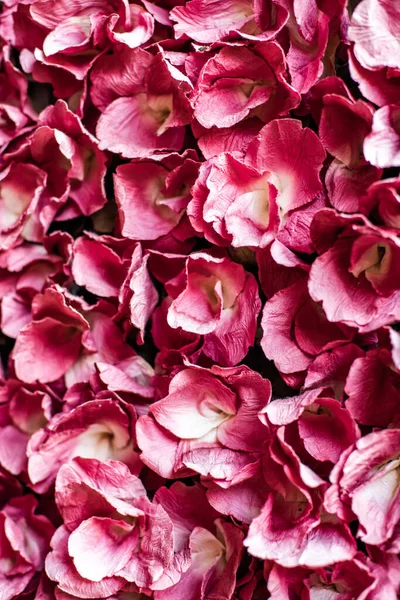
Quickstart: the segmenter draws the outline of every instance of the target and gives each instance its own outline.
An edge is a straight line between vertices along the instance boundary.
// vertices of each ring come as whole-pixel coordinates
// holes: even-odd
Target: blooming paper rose
[[[390,228],[399,229],[400,227],[400,203],[399,186],[400,180],[395,178],[386,178],[371,185],[368,190],[368,194],[370,198],[371,206],[376,207],[379,217],[379,221]]]
[[[400,86],[399,71],[399,42],[398,33],[400,26],[399,8],[388,0],[364,0],[358,4],[353,13],[348,33],[350,40],[354,42],[349,63],[351,75],[357,81],[364,96],[379,106],[394,103],[398,103]]]
[[[334,349],[323,353],[314,359],[314,360],[308,368],[304,385],[305,389],[323,386],[329,386],[335,392],[335,397],[340,401],[343,397],[345,384],[348,373],[354,361],[360,357],[364,356],[363,350],[353,342],[349,344],[345,344]]]
[[[144,257],[140,245],[134,243],[109,236],[95,236],[87,233],[87,237],[80,237],[74,244],[72,271],[75,281],[80,285],[84,285],[88,291],[101,297],[118,298],[120,303],[118,311],[118,319],[123,319],[129,315],[130,323],[139,329],[138,339],[139,343],[143,343],[144,329],[158,301],[158,295],[151,280],[147,268],[148,255]]]
[[[168,396],[149,406],[150,415],[140,417],[137,426],[138,444],[142,451],[141,457],[144,463],[164,477],[174,477],[196,471],[205,477],[228,482],[248,464],[254,462],[256,453],[261,451],[268,432],[257,419],[258,412],[270,397],[271,389],[269,381],[245,367],[225,369],[215,366],[209,371],[195,368],[185,369],[171,379]]]
[[[381,170],[365,162],[370,159],[363,152],[363,143],[371,131],[373,116],[373,108],[367,103],[361,100],[355,100],[348,89],[338,77],[331,77],[321,81],[313,87],[309,95],[309,101],[314,119],[319,123],[319,135],[322,143],[327,150],[334,158],[327,171],[325,181],[330,202],[336,209],[346,212],[361,212],[367,215],[371,207],[367,197],[367,187],[381,177]],[[331,125],[334,121],[335,127]]]
[[[112,320],[114,310],[112,306],[106,303],[91,307],[80,300],[69,295],[58,287],[53,287],[36,296],[32,304],[33,320],[21,330],[18,340],[13,350],[13,354],[17,376],[22,380],[31,383],[35,381],[52,382],[64,376],[67,385],[89,378],[95,371],[95,364],[100,363],[121,366],[122,370],[129,369],[129,362],[135,363],[135,352],[124,340],[122,332]]]
[[[273,42],[257,43],[252,51],[243,47],[225,47],[207,61],[200,72],[193,94],[194,115],[201,125],[207,128],[214,126],[220,128],[232,126],[249,116],[256,116],[265,122],[287,112],[299,103],[299,96],[286,81],[284,76],[285,70],[284,55],[279,45]]]
[[[22,594],[34,576],[42,570],[45,558],[49,548],[50,539],[54,531],[54,527],[45,516],[36,514],[37,502],[32,494],[10,499],[0,512],[0,535],[1,539],[0,554],[2,566],[0,577],[1,594],[4,600],[10,600]]]
[[[303,129],[297,121],[289,119],[274,120],[265,126],[255,140],[250,144],[244,162],[227,153],[210,160],[201,168],[199,178],[193,189],[193,198],[188,208],[188,213],[196,230],[204,232],[205,237],[218,245],[230,243],[234,246],[258,246],[265,247],[275,236],[279,230],[281,221],[291,211],[299,208],[313,200],[321,190],[321,183],[318,174],[325,156],[324,150],[313,132],[307,128]]]
[[[0,107],[1,122],[0,127],[0,148],[9,142],[17,135],[21,133],[30,126],[32,126],[37,117],[35,112],[28,97],[28,82],[20,71],[15,67],[10,59],[11,55],[11,46],[4,45],[0,50],[0,92],[1,96]]]
[[[331,476],[333,486],[328,490],[326,502],[327,506],[341,514],[349,520],[357,518],[359,522],[358,536],[367,544],[377,545],[384,544],[390,549],[391,542],[398,548],[398,524],[400,516],[400,504],[398,480],[399,476],[399,445],[400,433],[398,429],[388,429],[371,433],[358,440],[354,447],[350,447],[342,456]]]
[[[307,285],[307,280],[302,279],[289,287],[279,291],[266,302],[261,323],[264,332],[261,345],[267,357],[274,361],[279,370],[283,373],[293,373],[306,370],[315,356],[351,340],[355,332],[346,326],[329,322],[321,306],[313,301],[308,294]]]
[[[175,483],[169,488],[160,488],[157,492],[154,500],[164,508],[172,520],[174,527],[174,548],[185,562],[185,569],[178,583],[161,591],[156,591],[154,596],[156,600],[198,600],[216,596],[222,600],[230,600],[233,596],[236,580],[236,573],[241,559],[243,548],[243,533],[239,527],[233,524],[217,518],[217,514],[211,507],[207,506],[207,499],[204,492],[200,486],[188,487],[180,483]],[[202,506],[201,512],[197,509]]]
[[[184,125],[191,122],[191,109],[187,95],[192,87],[190,81],[160,53],[155,56],[142,49],[130,50],[124,49],[114,55],[105,55],[97,63],[91,74],[93,84],[91,95],[93,102],[102,112],[96,130],[101,149],[107,149],[129,158],[150,157],[162,151],[181,150],[185,133]]]
[[[322,476],[331,470],[332,465],[336,464],[343,452],[357,440],[360,434],[356,424],[349,410],[342,408],[337,400],[330,397],[329,390],[315,389],[293,398],[278,399],[266,406],[261,414],[265,415],[266,423],[278,427],[285,427],[285,440],[290,443],[302,461]],[[328,467],[325,463],[331,463]]]
[[[360,423],[367,425],[386,427],[400,422],[400,410],[398,398],[400,383],[400,373],[393,363],[392,357],[389,351],[384,348],[369,351],[364,357],[357,358],[352,365],[346,381],[345,390],[348,396],[346,406],[356,420]]]
[[[163,508],[147,500],[145,489],[139,479],[130,473],[126,466],[116,461],[101,462],[93,459],[76,459],[69,465],[63,466],[58,475],[56,485],[56,501],[65,523],[54,534],[51,544],[52,550],[46,558],[46,572],[50,579],[57,582],[58,589],[73,596],[94,598],[111,596],[120,590],[129,582],[144,588],[153,588],[173,565],[173,529],[172,522]]]
[[[367,159],[370,163],[380,167],[396,167],[400,166],[400,108],[395,105],[389,105],[380,109],[375,113],[371,132],[364,142],[364,152]]]
[[[221,0],[211,0],[211,2],[204,0],[190,0],[183,6],[178,6],[171,11],[171,18],[177,23],[174,28],[177,38],[187,35],[198,42],[205,43],[211,43],[231,36],[249,39],[268,39],[274,36],[284,25],[288,17],[287,11],[273,0],[269,0],[263,4],[250,0]]]
[[[21,328],[31,322],[31,306],[34,296],[44,288],[54,278],[63,280],[64,268],[64,257],[48,251],[43,245],[33,245],[26,242],[16,247],[12,248],[0,254],[0,288],[1,310],[1,328],[4,334],[12,338],[16,338]]]
[[[204,335],[203,353],[224,365],[234,365],[244,357],[248,349],[254,342],[257,318],[261,305],[255,280],[253,276],[245,271],[242,266],[232,262],[225,258],[216,258],[207,253],[199,252],[190,255],[186,260],[185,270],[181,272],[176,281],[176,285],[171,281],[167,284],[173,291],[173,301],[168,310],[167,320],[169,325],[174,328],[180,327],[185,331]]]
[[[334,73],[334,57],[336,48],[340,40],[344,38],[344,31],[348,24],[348,20],[345,2],[320,2],[313,0],[306,2],[300,2],[296,0],[279,0],[279,4],[288,11],[289,17],[286,27],[290,42],[290,46],[286,56],[293,87],[301,94],[308,92],[313,85],[324,75]]]
[[[185,357],[195,364],[202,351],[202,339],[200,335],[182,330],[182,328],[173,328],[169,326],[167,319],[168,309],[172,302],[171,298],[167,297],[162,302],[155,310],[152,316],[152,325],[151,332],[154,343],[160,351],[156,358],[156,363],[160,366],[162,374],[177,365],[183,364],[183,357]]]
[[[118,167],[114,176],[114,181],[116,200],[120,209],[119,217],[122,235],[133,240],[154,240],[171,232],[179,223],[191,197],[190,190],[196,179],[198,170],[197,156],[193,153],[184,158],[174,154],[159,162],[151,161],[132,162]]]
[[[35,488],[42,493],[53,483],[59,469],[64,463],[77,456],[103,460],[114,459],[124,462],[136,475],[140,470],[141,464],[135,449],[135,429],[136,415],[132,406],[116,399],[111,396],[107,399],[98,399],[87,402],[69,412],[59,413],[42,429],[32,436],[29,442],[27,453],[28,457],[28,472],[30,480]]]
[[[17,163],[13,162],[0,172],[0,180],[1,184],[0,193],[0,206],[1,222],[0,239],[1,249],[5,250],[11,248],[20,237],[24,235],[24,230],[29,219],[37,209],[40,198],[45,189],[47,178],[46,174],[34,165],[23,165],[22,168]]]
[[[0,209],[2,216],[2,224],[0,230],[0,242],[3,248],[9,248],[22,238],[31,241],[43,241],[43,237],[54,218],[69,219],[83,214],[89,215],[100,209],[106,202],[103,180],[105,172],[105,156],[99,150],[95,138],[85,129],[77,116],[69,110],[65,102],[59,100],[56,105],[47,107],[39,117],[39,126],[31,134],[20,139],[16,149],[12,149],[6,156],[8,162],[0,173]]]
[[[328,320],[334,322],[338,322],[357,328],[362,332],[367,332],[398,319],[400,314],[400,291],[397,284],[398,278],[397,274],[399,249],[398,238],[389,231],[381,229],[357,217],[350,219],[336,215],[333,211],[323,210],[315,216],[311,230],[315,245],[321,255],[316,259],[311,268],[309,283],[309,292],[314,301],[321,302]]]
[[[36,50],[35,55],[38,60],[49,66],[57,66],[71,73],[79,80],[83,80],[99,54],[104,52],[112,44],[122,44],[132,48],[139,46],[149,40],[153,33],[154,23],[152,16],[140,6],[128,4],[125,0],[114,0],[99,2],[84,2],[77,0],[72,2],[40,0],[33,3],[30,12],[32,20],[46,29],[46,36],[43,42],[42,48]]]
[[[27,464],[26,448],[31,435],[47,423],[53,413],[52,399],[47,389],[43,386],[24,386],[17,380],[8,379],[4,386],[0,387],[0,464],[12,474],[17,475],[26,470]]]
[[[322,491],[327,484],[308,467],[302,463],[290,446],[284,439],[283,427],[277,433],[264,458],[262,468],[266,486],[264,494],[265,502],[258,514],[251,522],[245,544],[251,554],[263,559],[270,559],[285,567],[303,566],[316,568],[351,559],[357,550],[348,526],[332,512],[326,512],[322,505]],[[245,496],[248,503],[251,498],[251,487]]]

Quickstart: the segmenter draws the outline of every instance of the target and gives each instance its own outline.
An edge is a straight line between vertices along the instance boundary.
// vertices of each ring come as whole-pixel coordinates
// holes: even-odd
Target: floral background
[[[400,591],[400,133],[400,3],[392,0],[101,0],[3,0],[0,15],[0,553],[0,600],[72,600],[76,599],[147,600],[396,600]]]

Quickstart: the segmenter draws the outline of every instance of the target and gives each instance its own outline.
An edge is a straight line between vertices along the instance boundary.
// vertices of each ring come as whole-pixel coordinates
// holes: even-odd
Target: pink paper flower
[[[311,299],[307,289],[307,280],[303,278],[289,287],[282,289],[269,299],[265,305],[262,319],[263,337],[261,341],[261,345],[267,358],[274,361],[279,370],[283,373],[294,373],[306,370],[312,362],[313,358],[346,342],[353,338],[355,331],[345,325],[329,322],[320,305]]]
[[[168,489],[160,487],[155,496],[155,501],[166,510],[174,525],[174,548],[184,567],[184,572],[176,584],[163,590],[154,592],[155,600],[196,600],[214,596],[218,596],[222,600],[230,600],[233,596],[236,580],[236,575],[243,552],[243,532],[238,526],[217,518],[218,514],[211,507],[207,506],[207,498],[200,486],[188,487],[180,483],[175,483]],[[202,511],[198,510],[201,505]]]
[[[379,167],[396,167],[400,166],[400,107],[393,105],[389,105],[380,109],[375,113],[371,132],[364,141],[364,151],[366,158],[370,163]]]
[[[0,112],[1,117],[0,134],[0,147],[3,147],[17,135],[22,133],[27,130],[33,125],[37,118],[36,113],[31,104],[28,94],[28,83],[22,72],[15,67],[11,60],[11,47],[5,44],[0,50],[0,87],[1,91]]]
[[[323,480],[302,462],[284,439],[283,428],[280,428],[263,460],[263,476],[267,485],[264,494],[265,502],[258,514],[251,522],[245,544],[251,554],[260,558],[273,560],[281,566],[290,567],[304,566],[311,568],[317,568],[351,559],[356,551],[356,545],[347,524],[336,516],[333,510],[327,513],[322,504],[322,492],[326,485]]]
[[[16,338],[20,330],[31,321],[31,306],[33,298],[40,292],[55,278],[63,278],[64,270],[64,257],[58,254],[55,247],[55,252],[50,252],[42,245],[33,245],[25,242],[18,246],[2,252],[0,258],[0,287],[1,309],[1,328],[4,334],[12,338]],[[69,249],[67,249],[67,256],[69,256]]]
[[[114,183],[117,202],[120,210],[119,215],[122,236],[135,240],[155,240],[170,233],[179,223],[191,198],[190,190],[196,179],[198,170],[197,157],[195,153],[190,153],[184,158],[174,153],[160,162],[150,161],[132,162],[118,167],[114,176]]]
[[[257,419],[257,414],[269,399],[271,391],[270,383],[259,375],[245,367],[222,369],[215,366],[210,371],[197,368],[184,369],[171,380],[168,396],[149,406],[150,414],[140,417],[137,426],[138,444],[142,451],[141,458],[143,462],[164,477],[173,477],[187,474],[195,471],[207,478],[220,480],[221,485],[229,485],[229,481],[239,473],[245,465],[254,462],[256,453],[261,451],[267,435],[266,429]]]
[[[287,82],[284,75],[285,71],[284,55],[279,45],[274,42],[265,42],[256,44],[253,51],[243,47],[234,47],[226,46],[208,60],[200,72],[193,94],[194,115],[201,125],[207,128],[214,126],[220,128],[232,126],[249,116],[256,116],[265,122],[287,112],[299,103],[299,96]]]
[[[386,0],[363,0],[356,8],[352,16],[348,33],[350,40],[354,42],[350,57],[351,76],[357,81],[364,96],[379,106],[398,102],[398,93],[400,85],[398,70],[400,66],[398,57],[399,53],[399,46],[398,33],[400,25],[400,19],[399,12],[396,6]]]
[[[279,399],[267,405],[262,412],[265,416],[268,423],[276,427],[285,427],[285,438],[293,447],[303,463],[307,464],[320,474],[324,474],[324,463],[331,463],[330,467],[337,463],[344,451],[357,440],[360,434],[349,410],[342,408],[337,400],[330,397],[329,391],[318,388],[304,393],[294,398]]]
[[[8,379],[4,386],[0,387],[0,464],[12,474],[17,475],[26,471],[27,465],[26,448],[31,435],[45,425],[51,417],[53,412],[53,400],[45,386],[38,385],[24,386],[18,380]]]
[[[176,284],[172,289],[173,281],[167,282],[173,293],[173,300],[168,310],[167,319],[170,326],[174,328],[181,327],[184,331],[204,335],[203,353],[226,366],[237,364],[243,358],[254,341],[257,317],[261,306],[256,282],[253,276],[245,271],[242,266],[232,262],[226,258],[216,258],[204,252],[190,254],[186,261],[185,267],[176,280]]]
[[[271,39],[283,27],[288,17],[287,11],[277,2],[270,0],[264,4],[250,0],[223,0],[223,3],[215,0],[208,2],[204,0],[190,0],[183,6],[178,6],[171,11],[171,19],[177,23],[174,27],[177,38],[187,35],[196,41],[207,44],[231,37],[236,37],[253,40],[262,39]]]
[[[35,57],[45,65],[52,67],[59,67],[72,74],[79,80],[83,80],[99,55],[112,45],[125,45],[130,48],[136,48],[150,39],[154,30],[154,21],[152,15],[143,8],[137,5],[130,5],[124,0],[105,0],[101,2],[84,2],[77,0],[68,3],[63,0],[58,0],[54,3],[47,0],[41,0],[31,5],[30,14],[34,22],[44,28],[45,36],[42,45],[35,50]]]
[[[400,419],[400,414],[397,399],[398,391],[400,384],[400,373],[393,363],[390,352],[384,348],[369,351],[365,356],[356,359],[350,369],[346,382],[345,390],[347,395],[346,406],[356,420],[361,424],[385,427],[398,423]],[[380,403],[376,401],[377,396],[381,398]]]
[[[160,53],[153,55],[142,49],[122,49],[114,55],[105,55],[97,61],[91,75],[92,83],[91,97],[94,103],[102,112],[96,130],[100,143],[100,148],[119,153],[128,158],[149,157],[167,151],[177,151],[182,148],[185,132],[184,126],[191,122],[192,112],[187,96],[192,87],[190,81]]]
[[[61,468],[56,485],[56,500],[65,523],[56,532],[51,543],[52,549],[46,560],[46,572],[50,579],[57,582],[57,588],[73,596],[94,598],[111,596],[123,588],[127,582],[134,583],[140,588],[153,588],[173,566],[173,524],[162,506],[151,503],[147,498],[143,484],[120,462],[112,461],[102,462],[92,459],[77,459]],[[91,500],[90,504],[77,500],[87,498],[89,493]]]
[[[338,322],[357,328],[362,332],[368,332],[397,319],[400,309],[400,295],[396,282],[398,243],[397,237],[387,230],[381,229],[357,217],[346,219],[329,210],[323,210],[315,216],[312,227],[316,247],[321,254],[312,265],[308,285],[310,294],[314,301],[321,301],[328,320],[334,322]]]
[[[45,558],[49,548],[50,539],[54,531],[54,527],[46,517],[35,513],[37,506],[37,502],[33,495],[26,495],[11,499],[0,511],[0,533],[2,541],[0,551],[2,566],[0,577],[1,592],[4,600],[10,600],[23,593],[34,576],[42,570]]]
[[[290,212],[312,202],[322,189],[319,173],[325,154],[319,140],[309,128],[302,129],[300,123],[292,119],[273,120],[265,126],[249,146],[244,160],[232,154],[223,154],[211,159],[201,167],[199,177],[193,189],[193,199],[188,206],[188,213],[195,230],[203,232],[208,240],[217,245],[226,245],[231,244],[235,247],[250,246],[264,247],[272,241],[280,229],[282,220],[286,219]]]
[[[348,520],[358,519],[359,523],[358,536],[366,543],[373,545],[384,545],[389,549],[393,542],[395,549],[398,544],[399,492],[397,483],[398,477],[398,467],[399,429],[388,429],[371,433],[358,440],[354,447],[350,447],[342,456],[331,475],[332,487],[327,491],[326,505],[333,510]]]
[[[0,196],[0,212],[1,216],[0,237],[0,247],[6,250],[22,240],[42,242],[45,233],[55,218],[62,219],[72,218],[78,215],[89,215],[101,208],[106,202],[103,180],[105,172],[105,156],[98,149],[96,139],[85,129],[77,116],[69,110],[65,102],[60,100],[53,106],[47,107],[40,115],[37,128],[29,135],[20,138],[16,148],[12,148],[7,155],[7,163],[0,172],[1,189]]]
[[[77,456],[107,460],[111,459],[120,461],[126,464],[133,473],[138,474],[141,468],[141,464],[135,448],[135,429],[136,415],[132,406],[111,396],[83,403],[69,412],[59,413],[52,418],[44,429],[37,431],[30,439],[27,451],[28,459],[28,472],[30,480],[35,488],[40,492],[46,491],[54,481],[58,471],[63,464]]]
[[[123,365],[135,356],[134,350],[124,342],[123,334],[111,318],[114,313],[113,307],[105,302],[91,307],[55,286],[36,296],[32,304],[32,312],[33,320],[21,330],[13,352],[15,367],[18,378],[28,383],[39,381],[43,383],[52,382],[64,376],[68,386],[78,381],[85,380],[95,372],[95,364],[100,363],[115,365]]]

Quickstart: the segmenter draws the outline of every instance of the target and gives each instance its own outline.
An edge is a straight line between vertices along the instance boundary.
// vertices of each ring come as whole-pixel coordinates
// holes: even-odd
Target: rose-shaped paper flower
[[[2,566],[0,574],[0,586],[2,600],[10,600],[22,594],[33,577],[42,570],[45,558],[49,548],[50,539],[54,531],[54,527],[45,516],[34,514],[38,503],[32,494],[10,499],[0,512],[0,535],[1,539],[0,552],[0,558]]]
[[[2,250],[11,248],[24,232],[25,227],[28,221],[37,210],[40,198],[45,189],[47,181],[47,176],[43,171],[34,165],[28,164],[21,166],[14,162],[12,162],[0,172],[0,180],[1,184],[0,193],[0,213],[1,217],[0,242]]]
[[[245,465],[254,462],[256,453],[261,451],[269,431],[257,420],[257,414],[270,398],[271,390],[270,382],[246,367],[225,369],[215,366],[208,370],[196,368],[185,369],[172,378],[167,396],[149,407],[150,414],[139,418],[137,425],[138,444],[142,451],[141,457],[144,463],[164,477],[175,477],[195,471],[206,477],[217,480],[223,485],[233,479]]]
[[[316,568],[351,559],[356,551],[356,544],[346,523],[339,519],[333,512],[327,513],[322,506],[322,492],[326,485],[322,479],[307,466],[301,462],[289,444],[285,441],[283,428],[279,428],[264,457],[262,468],[265,482],[265,502],[258,515],[251,522],[245,544],[251,554],[260,558],[274,560],[280,565],[287,567],[303,566]],[[251,495],[254,484],[241,492],[241,501],[251,505]],[[229,488],[231,494],[235,492],[235,488]]]
[[[156,358],[156,363],[160,366],[162,374],[167,372],[175,366],[183,364],[183,356],[195,364],[202,351],[202,338],[200,335],[182,330],[182,328],[174,328],[170,327],[167,321],[168,309],[172,302],[171,298],[167,296],[155,310],[152,316],[152,323],[151,334],[155,345],[160,351]]]
[[[281,220],[286,219],[290,212],[312,202],[323,188],[318,175],[326,154],[316,135],[308,128],[303,129],[298,121],[291,119],[273,120],[265,126],[249,146],[244,160],[231,154],[222,154],[209,160],[201,167],[199,177],[192,191],[193,199],[189,204],[188,211],[193,227],[214,244],[223,245],[231,244],[235,247],[250,246],[266,247],[279,231]]]
[[[207,44],[231,37],[236,37],[248,39],[271,39],[285,24],[289,14],[277,1],[269,0],[261,5],[253,0],[189,0],[185,5],[176,7],[171,11],[170,16],[177,23],[174,27],[177,38],[187,35],[196,41]]]
[[[156,600],[196,600],[215,596],[223,600],[229,600],[233,597],[236,581],[236,575],[243,551],[243,533],[238,526],[217,518],[218,514],[209,506],[203,489],[196,485],[191,487],[185,486],[181,483],[175,483],[169,488],[160,488],[153,499],[166,510],[174,525],[174,549],[185,565],[185,570],[177,584],[162,591],[156,591],[154,596]]]
[[[103,56],[97,63],[91,74],[92,84],[91,96],[94,103],[102,112],[96,131],[102,149],[107,149],[129,158],[144,157],[148,158],[162,151],[181,150],[185,133],[184,125],[190,123],[192,111],[187,96],[192,87],[190,81],[160,53],[155,56],[142,49],[130,50],[125,49],[115,54]]]
[[[6,155],[7,162],[0,174],[1,187],[0,194],[0,244],[2,249],[8,249],[21,239],[31,241],[43,241],[43,237],[54,218],[68,219],[81,215],[89,215],[100,209],[106,202],[103,180],[105,172],[105,155],[98,149],[96,139],[84,128],[79,118],[69,110],[65,102],[60,100],[53,106],[47,107],[40,115],[37,128],[28,136],[21,138],[16,148]]]
[[[81,236],[74,242],[73,251],[72,274],[76,283],[85,287],[91,293],[104,298],[118,297],[129,268],[135,247],[134,243],[109,236],[98,236],[87,232],[85,236]]]
[[[312,388],[322,386],[328,386],[332,388],[338,400],[342,400],[344,393],[344,389],[347,377],[354,361],[365,355],[362,349],[354,343],[350,343],[339,346],[316,357],[307,370],[307,374],[304,383],[304,389]]]
[[[388,0],[363,0],[356,8],[352,16],[349,32],[350,39],[355,42],[354,53],[358,61],[366,68],[372,70],[386,66],[394,69],[399,67],[400,44],[398,36],[400,29],[400,15],[397,6],[392,5]]]
[[[12,474],[18,475],[26,469],[27,463],[26,448],[31,435],[46,424],[51,417],[53,411],[52,400],[45,386],[36,385],[36,386],[22,385],[18,380],[8,379],[4,386],[0,387],[0,464]]]
[[[287,9],[289,13],[289,19],[287,23],[287,31],[289,35],[290,45],[287,55],[287,59],[292,85],[299,93],[304,94],[324,75],[334,72],[333,65],[336,47],[344,36],[343,32],[348,24],[348,17],[345,2],[336,2],[327,4],[321,3],[316,0],[310,0],[300,5],[296,0],[279,0],[279,4]]]
[[[387,0],[362,0],[354,10],[348,32],[349,38],[354,44],[349,56],[350,75],[357,81],[364,96],[379,106],[383,106],[387,104],[398,103],[400,86],[400,79],[398,70],[400,66],[399,53],[399,46],[400,17],[398,6]]]
[[[264,332],[261,345],[267,358],[274,361],[278,369],[283,373],[293,373],[306,370],[316,356],[339,345],[351,340],[354,335],[355,331],[344,325],[329,322],[321,306],[312,300],[307,292],[307,279],[302,279],[289,287],[279,291],[266,302],[261,323]]]
[[[148,161],[132,162],[118,167],[114,176],[115,197],[120,210],[119,215],[122,236],[135,240],[155,240],[162,236],[169,234],[179,223],[191,198],[190,190],[196,179],[198,171],[197,155],[193,151],[184,158],[174,153],[160,162]]]
[[[36,50],[35,55],[38,60],[46,65],[60,67],[71,73],[79,80],[83,80],[99,54],[103,52],[112,44],[123,44],[131,48],[137,47],[149,40],[153,33],[154,27],[153,16],[140,6],[129,4],[125,0],[82,1],[65,2],[65,0],[41,0],[34,3],[31,8],[30,13],[34,22],[45,28],[47,34],[43,42],[42,48]]]
[[[138,338],[138,343],[143,344],[144,329],[158,301],[158,295],[147,270],[148,255],[144,256],[140,244],[136,244],[128,240],[123,240],[109,236],[97,236],[87,233],[86,237],[82,236],[74,243],[73,254],[72,273],[76,283],[85,287],[88,291],[101,297],[119,298],[118,319],[129,318],[129,323],[139,329]]]
[[[31,321],[31,306],[34,296],[38,293],[55,277],[63,276],[64,268],[64,258],[56,253],[50,252],[42,245],[34,245],[26,243],[0,253],[0,288],[1,310],[1,328],[4,334],[12,338],[16,338],[20,330]],[[67,249],[67,257],[69,253]]]
[[[13,350],[15,368],[18,378],[28,383],[39,381],[43,383],[52,382],[64,376],[68,386],[78,381],[87,380],[95,371],[95,366],[114,365],[124,371],[129,371],[130,362],[136,367],[135,351],[124,340],[123,334],[111,318],[114,314],[114,307],[104,302],[90,307],[78,298],[69,295],[56,285],[35,296],[32,306],[33,320],[21,330]]]
[[[399,465],[400,429],[388,429],[371,433],[358,440],[354,448],[350,447],[342,456],[331,476],[332,486],[327,493],[326,504],[329,510],[334,510],[349,520],[358,519],[359,523],[358,535],[365,543],[375,545],[385,544],[389,550],[392,543],[398,549],[398,527],[400,516]]]
[[[106,460],[112,459],[121,461],[127,465],[132,472],[138,474],[142,466],[138,454],[135,450],[135,429],[136,415],[132,406],[112,396],[106,399],[102,398],[87,402],[69,412],[56,414],[49,422],[45,428],[35,433],[30,439],[27,452],[28,458],[28,473],[34,488],[40,492],[46,491],[54,481],[58,471],[65,462],[77,456]]]
[[[285,398],[276,400],[265,407],[262,412],[262,420],[266,419],[266,423],[276,427],[284,427],[284,438],[293,448],[302,461],[322,476],[331,470],[332,466],[337,463],[342,453],[357,440],[360,434],[349,410],[342,408],[338,401],[330,397],[329,390],[316,389],[304,393],[294,398]]]
[[[355,100],[348,89],[338,77],[331,77],[322,80],[311,89],[309,96],[310,108],[314,119],[319,125],[319,136],[324,147],[334,158],[327,171],[325,181],[330,202],[338,210],[346,212],[361,212],[367,215],[372,205],[367,198],[367,187],[381,177],[381,170],[365,162],[370,159],[363,154],[363,144],[371,130],[374,110],[370,105],[362,100]],[[330,126],[334,121],[335,127]]]
[[[368,332],[400,318],[400,295],[398,269],[399,269],[400,247],[399,239],[389,231],[374,226],[364,219],[340,216],[333,211],[327,209],[319,212],[314,218],[311,229],[311,233],[316,248],[320,254],[311,267],[308,288],[313,301],[321,302],[328,320],[334,322],[338,322],[357,328],[362,332]]]
[[[245,355],[249,347],[254,344],[258,314],[261,307],[256,281],[253,276],[245,271],[241,265],[232,262],[226,258],[217,258],[204,252],[190,254],[186,260],[185,268],[174,281],[169,281],[166,286],[173,300],[168,310],[167,320],[169,325],[174,328],[181,327],[184,331],[204,335],[203,353],[225,366],[236,365]]]
[[[96,459],[76,459],[69,465],[64,465],[58,475],[56,485],[56,501],[65,524],[57,530],[51,542],[52,550],[46,560],[46,572],[50,579],[57,582],[57,589],[70,595],[86,598],[108,597],[119,591],[128,583],[133,583],[141,588],[154,589],[164,578],[166,587],[172,583],[168,576],[169,571],[174,574],[173,524],[162,506],[151,503],[140,480],[129,472],[124,463],[113,461],[101,462]]]
[[[265,122],[286,113],[299,103],[300,97],[286,81],[284,55],[279,45],[274,42],[258,43],[253,50],[242,47],[225,47],[207,61],[199,74],[193,94],[194,115],[201,125],[207,128],[215,126],[219,128],[229,127],[250,116],[256,116]]]

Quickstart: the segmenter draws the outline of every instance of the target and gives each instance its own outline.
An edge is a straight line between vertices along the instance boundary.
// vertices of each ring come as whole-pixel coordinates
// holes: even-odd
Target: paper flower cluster
[[[0,343],[3,365],[0,375],[0,599],[49,600],[397,600],[400,589],[400,7],[393,0],[3,0],[0,17]]]

